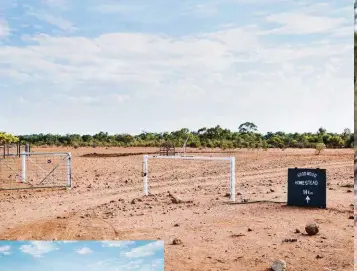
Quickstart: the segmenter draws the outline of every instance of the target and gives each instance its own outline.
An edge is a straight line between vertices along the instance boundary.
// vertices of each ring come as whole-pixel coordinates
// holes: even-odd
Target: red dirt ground
[[[59,190],[0,191],[0,238],[15,240],[71,240],[75,239],[118,240],[161,239],[165,241],[165,270],[268,270],[273,260],[282,259],[287,262],[288,270],[353,270],[354,256],[353,250],[354,220],[350,218],[354,214],[353,201],[353,150],[327,150],[317,157],[312,150],[276,150],[260,151],[236,150],[232,155],[236,156],[237,201],[269,200],[279,202],[286,202],[287,172],[288,167],[318,167],[328,169],[327,210],[289,207],[284,203],[265,202],[245,204],[230,204],[228,196],[229,164],[224,162],[196,161],[149,160],[149,180],[152,196],[144,197],[141,173],[143,156],[105,157],[80,157],[89,153],[149,153],[157,150],[148,148],[81,148],[71,150],[73,157],[73,187],[70,191]],[[317,222],[321,232],[315,236],[302,235],[306,222]],[[168,191],[189,202],[174,205],[169,196]],[[182,240],[182,245],[170,245],[175,237]],[[287,238],[294,238],[297,242],[282,242]],[[58,148],[45,151],[65,151]],[[300,230],[300,234],[295,233],[296,228]]]

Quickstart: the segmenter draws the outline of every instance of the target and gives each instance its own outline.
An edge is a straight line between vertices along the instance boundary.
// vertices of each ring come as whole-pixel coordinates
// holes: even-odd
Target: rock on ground
[[[282,260],[278,260],[274,261],[271,267],[271,270],[274,271],[286,271],[286,266],[287,268],[286,262]]]
[[[308,223],[305,228],[305,232],[306,231],[308,235],[316,235],[319,231],[319,226],[317,224],[313,223]]]

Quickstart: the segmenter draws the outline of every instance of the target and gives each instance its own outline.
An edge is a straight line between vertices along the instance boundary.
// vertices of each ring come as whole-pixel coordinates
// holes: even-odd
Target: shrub
[[[318,155],[325,149],[326,149],[326,145],[323,143],[317,143],[315,147],[316,151],[317,156]]]

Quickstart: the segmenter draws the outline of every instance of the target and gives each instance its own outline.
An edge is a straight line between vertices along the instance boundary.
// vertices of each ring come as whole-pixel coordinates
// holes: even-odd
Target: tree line
[[[346,128],[342,133],[333,133],[327,132],[325,128],[320,128],[314,133],[297,133],[269,132],[265,134],[259,133],[256,124],[247,122],[240,125],[236,132],[219,126],[208,128],[204,127],[195,131],[184,128],[176,131],[160,133],[143,132],[137,135],[123,134],[118,134],[110,135],[105,132],[100,132],[94,135],[66,134],[68,135],[44,134],[20,135],[16,137],[23,143],[29,143],[34,146],[60,146],[83,147],[108,147],[112,146],[125,147],[158,147],[166,143],[169,143],[178,147],[182,147],[185,142],[187,147],[200,148],[219,148],[223,149],[244,148],[266,149],[269,148],[315,148],[319,144],[324,144],[326,148],[350,148],[354,147],[354,135],[351,130]]]

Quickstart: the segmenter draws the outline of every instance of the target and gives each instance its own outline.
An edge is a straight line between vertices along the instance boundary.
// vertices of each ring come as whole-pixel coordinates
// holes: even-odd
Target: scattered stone
[[[274,189],[270,189],[270,192],[275,192],[275,190]]]
[[[172,203],[177,204],[182,203],[182,200],[178,197],[172,197]]]
[[[316,235],[319,231],[319,226],[317,224],[313,223],[310,223],[305,226],[305,231],[306,231],[308,235]]]
[[[243,234],[232,234],[231,237],[233,238],[246,236]]]
[[[284,242],[297,242],[297,239],[295,238],[287,238],[282,241]]]
[[[271,267],[271,270],[274,271],[286,271],[286,266],[287,268],[286,262],[282,260],[278,260],[274,261]]]
[[[318,256],[317,254],[316,259],[322,259],[323,257],[319,255]]]
[[[238,192],[237,195],[239,195],[239,196],[243,194],[240,192]]]
[[[341,185],[341,187],[348,188],[354,188],[354,184],[343,184],[345,185]]]
[[[352,193],[353,191],[349,189],[348,188],[347,193]]]
[[[295,229],[295,233],[297,233],[297,234],[302,232],[298,229]]]
[[[175,238],[172,243],[174,245],[179,245],[183,244],[182,240],[181,240],[177,238]]]
[[[248,232],[252,232],[253,230],[250,228],[248,228]]]
[[[354,216],[348,216],[350,217],[348,218],[353,220],[354,218]]]
[[[179,227],[179,224],[175,224],[174,227]]]
[[[170,191],[168,192],[170,197],[171,197],[172,201],[172,203],[176,204],[185,203],[193,203],[193,201],[185,201],[178,197],[170,193]]]
[[[226,197],[230,197],[230,193],[226,193],[225,196]]]

